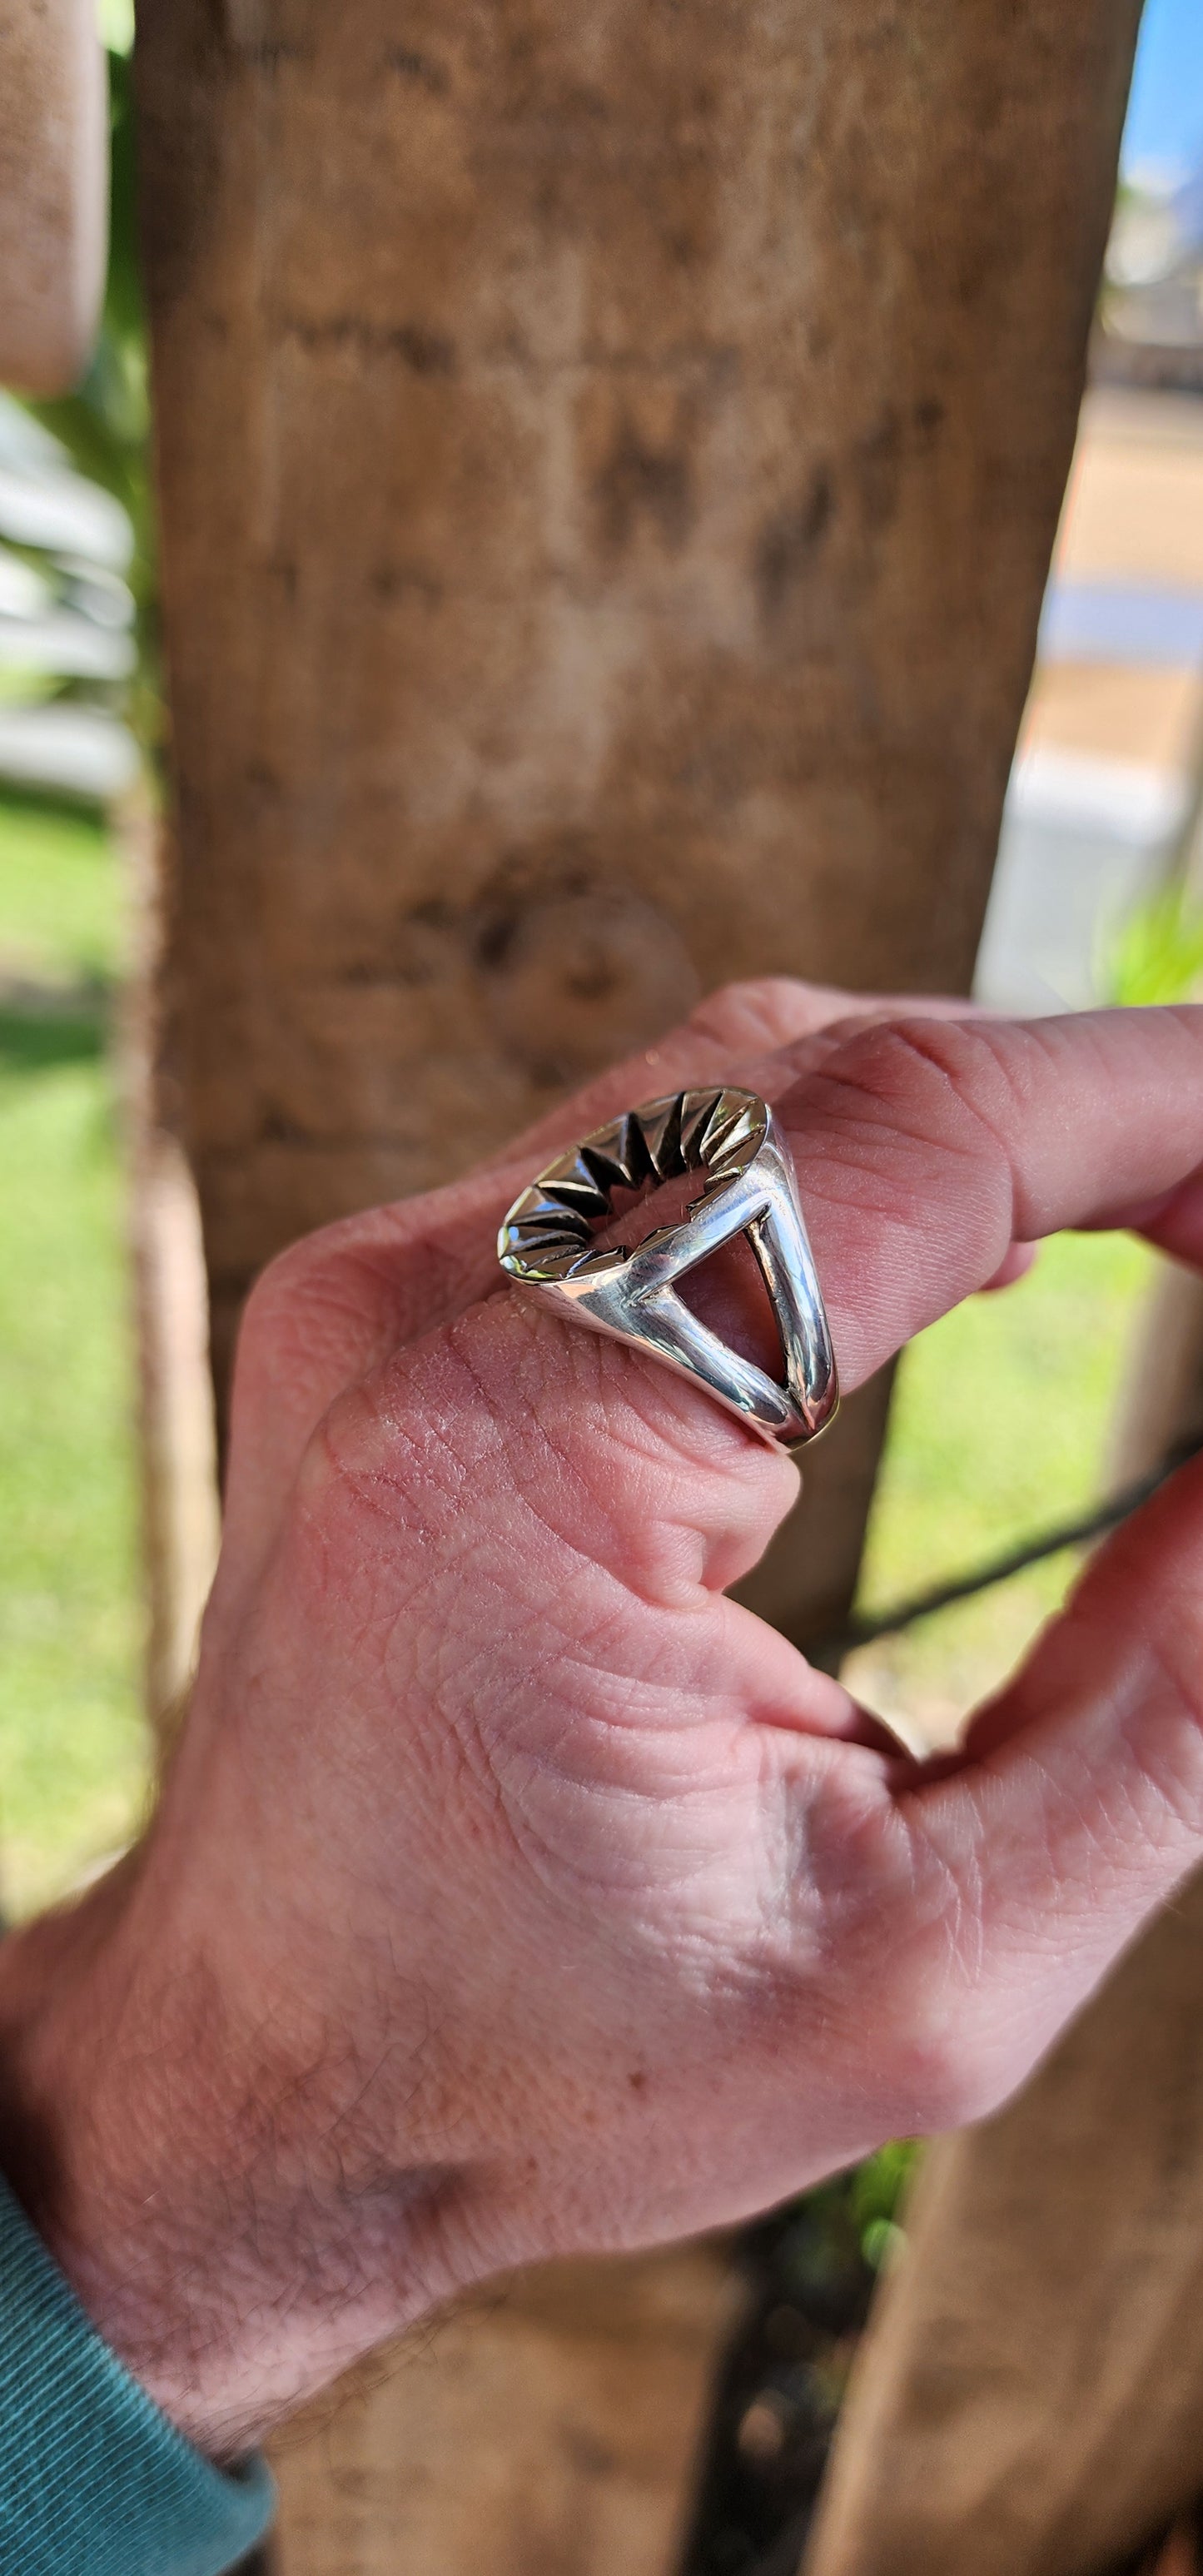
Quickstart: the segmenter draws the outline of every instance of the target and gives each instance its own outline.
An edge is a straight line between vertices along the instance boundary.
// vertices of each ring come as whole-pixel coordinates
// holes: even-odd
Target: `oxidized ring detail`
[[[770,1443],[795,1444],[815,1437],[837,1410],[838,1384],[830,1334],[787,1148],[766,1102],[744,1089],[712,1088],[681,1091],[625,1113],[550,1163],[512,1206],[498,1237],[498,1257],[509,1277],[567,1318],[624,1341],[693,1379]],[[749,1239],[773,1308],[782,1345],[784,1376],[782,1384],[735,1351],[691,1312],[676,1290],[681,1277],[742,1231]],[[594,1249],[594,1236],[614,1216],[616,1192],[644,1192],[693,1171],[706,1175],[703,1188],[677,1224],[659,1227],[635,1246]]]

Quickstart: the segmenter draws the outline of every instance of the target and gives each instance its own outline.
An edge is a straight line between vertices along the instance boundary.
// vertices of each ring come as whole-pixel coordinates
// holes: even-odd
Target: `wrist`
[[[155,1942],[138,1896],[140,1861],[131,1859],[74,1906],[14,1932],[0,1946],[0,2168],[100,2335],[167,2416],[200,2449],[219,2459],[241,2455],[277,2420],[375,2343],[412,2321],[457,2285],[443,2249],[447,2175],[389,2167],[372,2175],[347,2167],[322,2107],[324,2069],[267,2046],[230,2014],[216,1980]]]

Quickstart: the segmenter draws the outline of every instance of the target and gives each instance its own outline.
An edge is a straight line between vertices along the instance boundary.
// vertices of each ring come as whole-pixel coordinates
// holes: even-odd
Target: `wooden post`
[[[280,1244],[327,1217],[428,1184],[501,1139],[601,1062],[651,1037],[719,980],[777,970],[875,987],[964,989],[971,970],[1080,393],[1137,0],[800,0],[596,0],[439,0],[142,0],[137,64],[180,860],[178,957],[185,1131],[200,1190],[220,1388],[247,1282]],[[811,1470],[813,1558],[787,1533],[760,1589],[800,1637],[847,1606],[884,1408],[869,1390]],[[454,2459],[484,2439],[495,2365],[466,2328],[456,2346]],[[429,2562],[441,2575],[494,2559],[488,2511],[456,2557],[454,2472]],[[521,2562],[571,2575],[597,2565],[569,2500],[558,2549]],[[399,2565],[379,2528],[355,2561],[346,2533],[322,2569]],[[560,2407],[594,2364],[560,2331]],[[398,2404],[394,2490],[422,2470]],[[295,2531],[296,2452],[282,2454],[287,2548]],[[841,1485],[841,1540],[821,1506],[825,1477]]]
[[[216,1563],[219,1519],[213,1390],[208,1354],[207,1282],[195,1183],[178,1135],[178,1102],[170,1068],[170,1011],[164,967],[171,878],[163,820],[144,783],[126,798],[117,819],[132,937],[119,1049],[129,1181],[131,1259],[138,1344],[142,1542],[147,1608],[145,1706],[157,1746],[168,1748],[192,1681],[200,1622]]]
[[[1100,2576],[1203,2491],[1203,2062],[1197,2042],[1203,1998],[1203,1878],[1196,1881],[1126,1959],[1026,2092],[993,2121],[930,2149],[908,2218],[908,2249],[879,2299],[850,2389],[805,2570],[809,2576]]]
[[[358,2373],[356,2402],[316,2401],[276,2440],[272,2457],[282,2495],[278,2555],[283,2576],[481,2576],[660,2576],[675,2564],[716,2351],[738,2317],[742,2284],[718,2247],[696,2246],[604,2264],[558,2264],[503,2285],[393,2350],[385,2367]]]
[[[1136,0],[958,0],[814,0],[794,11],[727,0],[412,4],[400,24],[392,0],[143,0],[137,67],[181,863],[186,1106],[206,1228],[219,1360],[253,1271],[302,1226],[428,1181],[514,1130],[575,1079],[648,1036],[724,977],[775,968],[867,985],[963,987],[970,973],[1077,409]]]
[[[0,16],[0,381],[43,396],[70,390],[86,367],[99,321],[107,245],[108,155],[105,69],[93,0],[8,0]]]

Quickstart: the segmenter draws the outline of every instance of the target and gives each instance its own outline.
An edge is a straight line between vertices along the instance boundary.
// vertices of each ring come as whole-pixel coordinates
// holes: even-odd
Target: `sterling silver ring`
[[[712,1088],[681,1091],[629,1111],[550,1163],[512,1206],[498,1237],[498,1258],[509,1278],[570,1319],[625,1342],[691,1378],[770,1443],[792,1445],[815,1437],[837,1410],[838,1384],[830,1334],[787,1148],[766,1102],[744,1089]],[[747,1234],[761,1272],[780,1334],[785,1375],[781,1384],[729,1347],[691,1312],[676,1290],[684,1275],[741,1232]],[[592,1248],[596,1233],[616,1215],[616,1193],[647,1193],[668,1180],[694,1172],[706,1174],[704,1187],[679,1222],[650,1231],[635,1247]]]

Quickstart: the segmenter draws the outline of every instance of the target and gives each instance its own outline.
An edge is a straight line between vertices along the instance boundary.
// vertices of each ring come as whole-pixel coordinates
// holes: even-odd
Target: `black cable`
[[[854,1614],[841,1629],[824,1638],[818,1648],[809,1649],[823,1655],[842,1654],[902,1631],[921,1620],[986,1590],[1069,1546],[1084,1545],[1118,1525],[1148,1500],[1178,1468],[1203,1450],[1203,1438],[1196,1434],[1175,1444],[1155,1470],[1120,1491],[1085,1515],[1060,1525],[995,1558],[968,1575],[953,1578],[869,1617]]]

